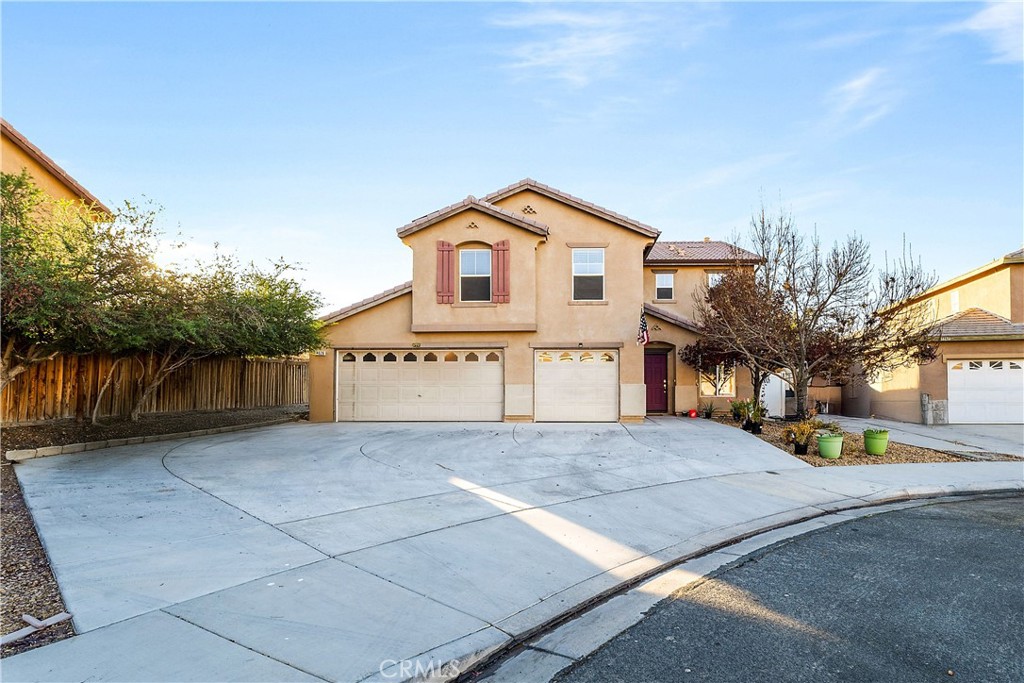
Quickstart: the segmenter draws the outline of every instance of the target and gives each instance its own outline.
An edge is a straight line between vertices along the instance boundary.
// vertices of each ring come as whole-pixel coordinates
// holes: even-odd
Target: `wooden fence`
[[[218,358],[205,359],[176,371],[169,376],[143,406],[143,413],[201,411],[308,404],[308,362],[295,360]],[[0,395],[0,419],[5,425],[32,423],[61,418],[90,417],[98,394],[114,361],[112,357],[104,355],[60,356],[48,362],[35,365],[15,379]],[[113,380],[101,399],[99,416],[127,416],[142,390],[138,381],[142,368],[138,362],[121,361],[115,370]]]

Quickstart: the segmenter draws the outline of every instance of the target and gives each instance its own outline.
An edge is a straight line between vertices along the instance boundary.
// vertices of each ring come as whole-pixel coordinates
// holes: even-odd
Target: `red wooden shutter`
[[[455,254],[454,245],[444,241],[438,241],[437,246],[437,303],[442,304],[449,304],[454,303],[455,279]]]
[[[493,243],[492,250],[492,302],[497,303],[510,303],[510,245],[508,240]]]

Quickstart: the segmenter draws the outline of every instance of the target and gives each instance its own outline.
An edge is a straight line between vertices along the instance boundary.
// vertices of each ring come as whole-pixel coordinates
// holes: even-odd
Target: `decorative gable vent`
[[[537,212],[531,205],[527,205],[522,208],[521,213],[529,215],[534,214],[538,213]]]
[[[479,226],[476,223],[472,221],[465,227],[468,229],[478,229]]]

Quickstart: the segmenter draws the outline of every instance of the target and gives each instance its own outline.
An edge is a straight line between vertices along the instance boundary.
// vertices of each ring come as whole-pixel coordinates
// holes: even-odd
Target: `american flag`
[[[637,345],[646,345],[650,342],[650,338],[647,320],[646,319],[645,311],[641,308],[639,327],[637,337]]]

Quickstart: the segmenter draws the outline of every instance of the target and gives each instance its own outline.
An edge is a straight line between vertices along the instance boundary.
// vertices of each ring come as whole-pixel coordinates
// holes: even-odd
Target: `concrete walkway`
[[[840,416],[828,416],[829,420],[839,422],[847,431],[860,432],[868,428],[878,428],[890,430],[890,441],[942,451],[978,456],[993,455],[1009,455],[1024,458],[1024,424],[1001,424],[925,425],[875,418],[856,418]]]
[[[835,510],[914,496],[956,492],[1024,489],[1024,464],[1010,462],[814,468],[734,428],[703,420],[664,418],[637,425],[293,425],[171,443],[158,443],[29,461],[16,469],[80,636],[3,660],[3,680],[396,680],[449,663],[462,672],[480,659],[585,603],[684,558],[747,535]]]

